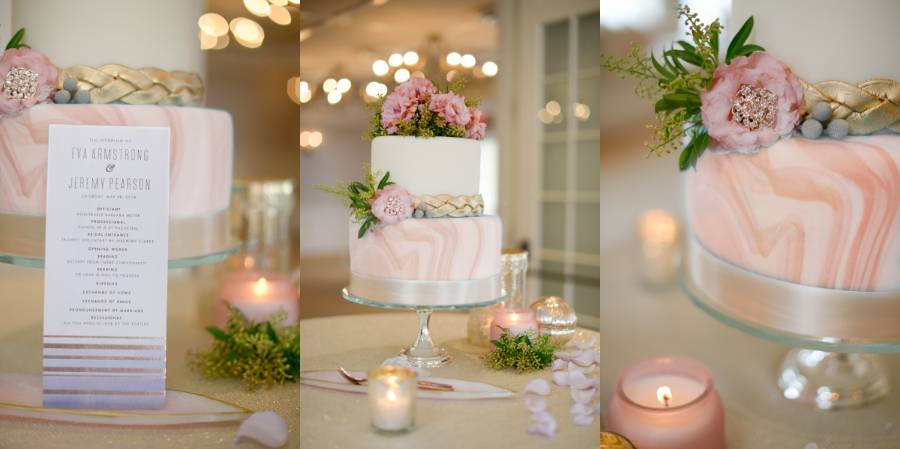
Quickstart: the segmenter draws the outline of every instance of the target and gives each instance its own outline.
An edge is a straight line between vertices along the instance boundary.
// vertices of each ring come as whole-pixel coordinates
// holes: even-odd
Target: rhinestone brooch
[[[6,75],[3,86],[3,91],[9,98],[21,100],[32,98],[36,95],[38,80],[38,73],[25,67],[13,67]]]
[[[751,131],[764,127],[774,128],[776,123],[776,115],[778,98],[775,94],[766,89],[743,84],[736,93],[733,102],[731,110],[731,120],[747,129]]]

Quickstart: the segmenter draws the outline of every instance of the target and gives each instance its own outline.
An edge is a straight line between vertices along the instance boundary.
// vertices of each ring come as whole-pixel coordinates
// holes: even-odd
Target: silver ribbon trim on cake
[[[430,307],[467,306],[494,301],[503,297],[501,274],[479,279],[452,281],[427,281],[378,278],[351,273],[350,285],[347,289],[349,294],[363,301],[373,302],[408,307]]]
[[[721,259],[702,246],[695,238],[689,238],[686,246],[684,273],[685,287],[702,303],[727,316],[760,327],[815,340],[836,339],[865,343],[900,341],[900,290],[878,291],[856,291],[816,287],[780,280],[752,272]]]

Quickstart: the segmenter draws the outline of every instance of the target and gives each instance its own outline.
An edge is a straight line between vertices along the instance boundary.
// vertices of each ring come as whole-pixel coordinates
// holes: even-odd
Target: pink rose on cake
[[[702,122],[715,144],[710,148],[745,152],[751,152],[762,146],[772,145],[781,138],[790,135],[800,120],[803,101],[803,88],[800,81],[786,65],[767,53],[757,51],[749,56],[734,57],[730,64],[719,66],[714,72],[709,90],[700,94]]]
[[[22,47],[7,50],[0,55],[0,114],[6,114],[17,113],[24,109],[49,100],[56,90],[58,74],[55,66],[42,54],[28,48]]]
[[[484,139],[486,132],[486,123],[485,116],[479,108],[473,107],[469,109],[470,111],[471,119],[466,127],[467,134],[467,138],[474,139]]]
[[[465,128],[469,123],[471,119],[471,113],[465,103],[464,98],[452,92],[436,94],[431,97],[428,105],[429,109],[449,124]]]
[[[395,184],[391,184],[381,189],[376,192],[371,205],[372,214],[378,219],[380,224],[385,225],[394,224],[409,218],[412,216],[415,206],[413,196],[404,188]]]

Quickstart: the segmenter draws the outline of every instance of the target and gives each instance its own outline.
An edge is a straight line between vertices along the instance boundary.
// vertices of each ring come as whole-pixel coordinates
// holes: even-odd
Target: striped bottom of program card
[[[162,409],[165,401],[166,355],[166,338],[91,336],[73,336],[45,335],[43,342],[43,403],[44,407],[88,409]]]

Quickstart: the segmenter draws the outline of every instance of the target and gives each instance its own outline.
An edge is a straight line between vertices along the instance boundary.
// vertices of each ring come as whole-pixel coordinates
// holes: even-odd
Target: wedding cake
[[[351,279],[349,293],[365,300],[410,306],[470,305],[492,301],[502,296],[500,284],[502,233],[500,217],[483,215],[483,201],[480,194],[481,152],[479,139],[483,137],[485,128],[480,111],[453,91],[440,92],[429,80],[415,78],[399,87],[383,100],[371,146],[371,163],[367,183],[354,183],[335,192],[347,196],[354,213],[350,226],[349,245]]]
[[[0,253],[34,259],[43,258],[49,126],[53,125],[154,126],[170,128],[170,260],[218,253],[228,246],[227,210],[230,199],[234,129],[228,112],[202,108],[204,58],[196,41],[196,20],[203,11],[203,1],[166,0],[153,2],[121,1],[41,2],[18,0],[12,2],[12,30],[23,28],[28,45],[5,52],[0,60],[0,109]],[[104,17],[104,26],[85,29],[77,28],[77,16]]]
[[[900,83],[900,60],[895,57],[900,31],[895,22],[900,15],[900,2],[880,0],[860,4],[836,0],[785,2],[770,0],[735,0],[733,7],[735,22],[727,27],[733,40],[719,44],[720,23],[703,24],[686,6],[679,10],[693,42],[677,41],[672,49],[651,57],[607,58],[604,66],[623,75],[634,75],[625,63],[634,62],[654,75],[650,91],[658,114],[657,139],[650,147],[657,152],[680,151],[679,166],[687,172],[685,193],[690,234],[686,250],[685,284],[705,305],[730,318],[759,327],[813,339],[834,338],[856,342],[900,340]]]

